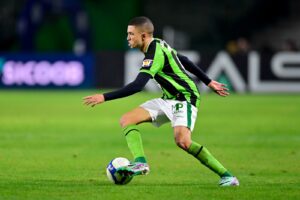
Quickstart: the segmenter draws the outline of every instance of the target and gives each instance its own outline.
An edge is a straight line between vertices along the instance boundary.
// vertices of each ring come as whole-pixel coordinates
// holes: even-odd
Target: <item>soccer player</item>
[[[133,176],[148,174],[150,170],[146,158],[143,148],[140,132],[137,125],[146,122],[152,122],[154,125],[159,126],[167,122],[171,122],[173,129],[176,144],[182,149],[196,158],[204,165],[221,177],[219,184],[221,186],[235,186],[239,185],[239,181],[209,152],[207,148],[192,140],[191,136],[196,120],[198,108],[200,101],[200,95],[195,83],[187,74],[186,70],[194,74],[217,94],[224,97],[229,94],[225,85],[213,80],[209,79],[202,70],[193,63],[186,57],[179,54],[164,41],[153,37],[154,27],[150,19],[146,17],[136,17],[129,22],[127,30],[127,37],[128,43],[131,48],[137,48],[145,54],[139,73],[134,81],[120,89],[112,92],[101,94],[96,94],[89,96],[83,98],[84,104],[94,107],[96,105],[108,101],[128,96],[141,91],[150,79],[154,79],[160,86],[163,92],[163,96],[146,102],[121,117],[120,124],[122,128],[129,148],[134,158],[134,162],[128,166],[117,169],[121,173],[128,174]]]

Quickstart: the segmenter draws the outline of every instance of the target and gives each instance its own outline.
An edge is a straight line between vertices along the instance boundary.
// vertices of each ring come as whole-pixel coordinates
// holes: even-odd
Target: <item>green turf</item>
[[[164,199],[168,200],[179,199],[300,199],[300,95],[232,95],[227,98],[222,98],[212,94],[203,96],[193,137],[198,142],[205,145],[225,166],[239,178],[241,185],[237,188],[221,188],[217,186],[219,178],[207,169],[191,156],[181,150],[175,145],[171,128],[168,124],[158,129],[149,124],[139,125],[143,136],[144,146],[151,168],[151,173],[147,176],[135,177],[131,183],[125,186],[117,186],[112,184],[107,180],[105,172],[106,165],[112,158],[122,156],[131,158],[118,122],[121,115],[148,99],[160,96],[155,94],[140,93],[128,98],[109,102],[94,108],[89,108],[82,105],[81,98],[96,91],[5,91],[1,90],[0,96],[0,199],[102,199],[106,200],[125,199]]]

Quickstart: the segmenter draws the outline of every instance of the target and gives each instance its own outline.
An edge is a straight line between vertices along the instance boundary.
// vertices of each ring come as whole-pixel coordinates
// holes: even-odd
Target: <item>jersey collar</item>
[[[152,38],[147,47],[145,52],[146,54],[150,45],[154,40],[154,38]]]

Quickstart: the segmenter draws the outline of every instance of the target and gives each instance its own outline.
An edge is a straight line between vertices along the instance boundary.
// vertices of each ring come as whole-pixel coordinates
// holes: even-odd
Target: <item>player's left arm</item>
[[[141,91],[152,77],[151,75],[143,72],[140,72],[134,81],[132,82],[120,89],[115,91],[102,94],[96,94],[89,96],[83,98],[84,104],[90,106],[94,107],[95,105],[100,104],[106,101],[112,100],[125,97],[136,93]]]
[[[201,68],[196,65],[185,56],[181,55],[182,54],[177,54],[178,57],[184,68],[195,75],[204,83],[209,87],[216,93],[221,96],[225,97],[225,96],[229,95],[228,90],[228,88],[226,88],[226,85],[218,82],[209,78],[201,69]]]

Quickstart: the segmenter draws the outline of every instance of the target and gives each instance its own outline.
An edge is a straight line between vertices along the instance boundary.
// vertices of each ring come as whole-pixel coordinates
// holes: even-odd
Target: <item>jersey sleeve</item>
[[[148,74],[143,73],[139,73],[135,80],[122,88],[118,90],[111,92],[105,93],[103,94],[106,102],[107,101],[112,100],[128,96],[136,93],[141,91],[145,86],[147,83],[151,78],[152,77]]]
[[[177,54],[178,57],[180,61],[183,65],[185,69],[198,77],[201,81],[207,85],[211,82],[211,79],[203,72],[201,68],[196,65],[185,56],[181,55],[182,54]]]
[[[142,66],[140,69],[140,72],[144,72],[150,74],[153,78],[155,75],[155,74],[159,72],[162,68],[164,64],[164,55],[162,50],[159,44],[157,44],[154,40],[149,46],[147,53],[145,53],[145,57],[143,61]]]

